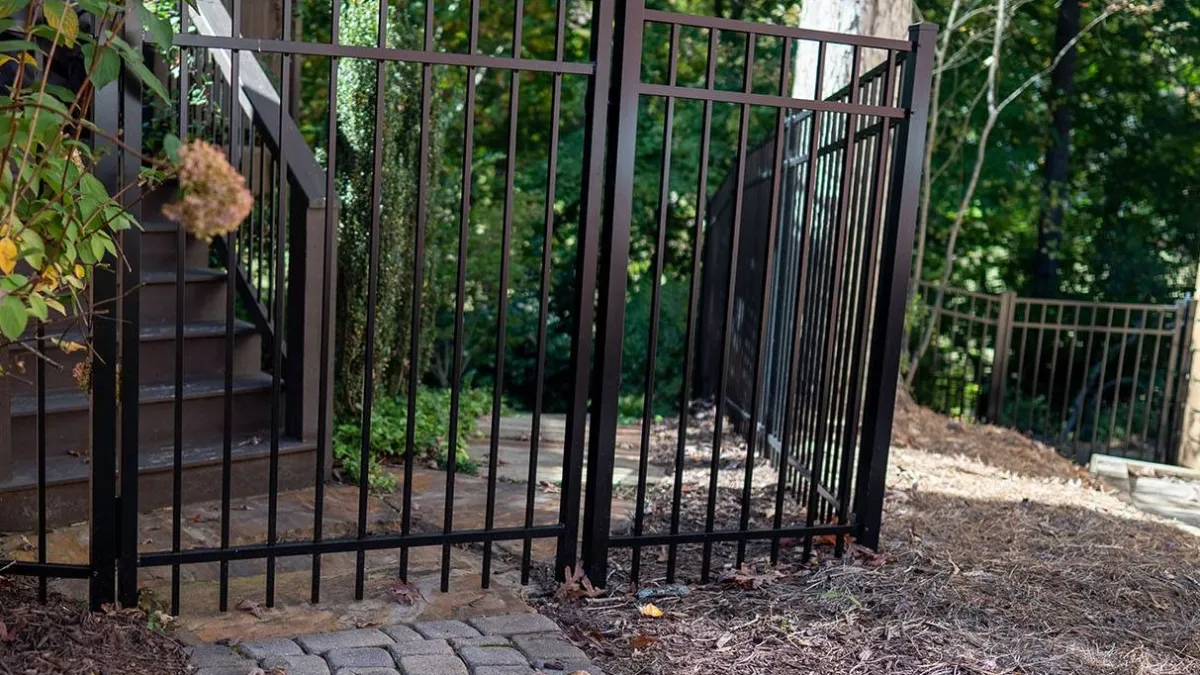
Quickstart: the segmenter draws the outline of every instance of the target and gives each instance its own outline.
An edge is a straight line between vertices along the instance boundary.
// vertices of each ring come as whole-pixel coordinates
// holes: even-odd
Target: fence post
[[[1000,302],[997,329],[989,391],[987,414],[987,423],[1000,424],[1002,416],[1014,321],[1015,317],[1016,292],[1008,291],[1000,295]]]
[[[1178,393],[1182,412],[1176,433],[1178,437],[1175,446],[1177,464],[1194,469],[1200,469],[1200,302],[1195,296],[1184,304],[1188,312],[1188,323],[1181,351],[1183,360],[1181,380]],[[1196,284],[1200,289],[1200,274]]]
[[[879,263],[879,282],[875,296],[873,324],[876,328],[871,340],[866,394],[863,406],[863,427],[856,492],[855,513],[859,521],[858,541],[869,548],[878,547],[900,361],[900,350],[903,337],[921,180],[921,165],[926,143],[936,25],[924,23],[910,27],[909,35],[915,51],[909,54],[911,65],[905,67],[901,103],[910,113],[896,133],[896,147]]]
[[[90,532],[90,568],[89,604],[96,611],[104,604],[116,602],[117,509],[116,498],[118,424],[118,323],[114,311],[118,304],[118,265],[111,268],[95,267],[92,286],[92,307],[104,307],[109,316],[95,316],[91,324],[94,357],[92,361],[91,421]],[[121,83],[117,80],[96,92],[93,107],[94,124],[116,138],[120,132]],[[121,180],[119,156],[113,142],[98,136],[93,144],[102,155],[95,168],[98,179],[114,194],[119,189]]]
[[[644,0],[627,0],[616,5],[617,13],[613,52],[613,80],[609,98],[610,110],[603,207],[604,220],[599,271],[600,286],[597,321],[593,386],[593,409],[588,447],[588,470],[584,513],[582,554],[588,576],[594,584],[603,585],[607,578],[613,474],[620,386],[628,260],[632,215],[633,185],[637,152],[636,144],[639,96],[636,85],[640,77]]]
[[[325,209],[335,207],[335,200],[323,199],[311,204],[304,191],[292,184],[288,228],[293,253],[288,270],[287,290],[286,329],[288,356],[285,366],[286,406],[285,418],[287,433],[306,440],[314,440],[318,432],[319,409],[321,405],[318,385],[323,361],[321,350],[322,303],[326,257],[335,253],[325,250]],[[328,438],[321,447],[330,448]]]

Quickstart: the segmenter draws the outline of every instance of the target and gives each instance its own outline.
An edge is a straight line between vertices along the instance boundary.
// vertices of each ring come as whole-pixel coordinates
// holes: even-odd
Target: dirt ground
[[[753,565],[739,572],[727,564],[708,585],[689,584],[686,597],[653,599],[663,617],[645,616],[628,580],[629,552],[615,551],[610,589],[598,597],[543,597],[539,610],[553,615],[608,672],[623,675],[647,673],[714,674],[802,673],[947,675],[954,674],[1200,674],[1200,539],[1176,526],[1131,507],[1048,448],[1004,429],[964,425],[910,405],[902,405],[896,420],[881,554],[860,550],[836,560],[830,545],[818,546],[815,562],[804,564],[797,548],[786,549],[778,567],[768,568],[763,548],[749,550]],[[733,461],[721,470],[722,513],[739,503],[742,469]],[[684,520],[702,508],[706,490],[686,487],[704,472],[686,471]],[[660,556],[643,553],[642,589],[662,584]],[[651,489],[648,530],[662,526],[670,501]],[[681,554],[680,580],[696,580],[696,555]],[[760,516],[768,492],[756,489],[755,510]],[[670,453],[651,453],[657,462]]]
[[[111,610],[95,613],[90,612],[79,603],[51,593],[46,606],[37,602],[37,581],[0,577],[0,675],[175,675],[186,673],[182,648],[172,639],[150,628],[145,614],[137,610]]]

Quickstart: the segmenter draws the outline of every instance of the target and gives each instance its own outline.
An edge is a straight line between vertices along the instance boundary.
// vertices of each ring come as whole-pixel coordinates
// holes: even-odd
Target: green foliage
[[[81,315],[90,313],[88,285],[95,268],[117,253],[116,234],[135,225],[118,200],[91,172],[100,158],[85,139],[104,133],[85,118],[97,88],[112,82],[123,68],[139,79],[148,91],[165,100],[167,94],[161,83],[142,62],[142,56],[112,30],[122,20],[123,5],[92,0],[79,2],[79,7],[96,15],[100,28],[95,36],[81,31],[75,4],[56,0],[12,0],[0,6],[0,20],[5,31],[21,31],[22,39],[0,40],[0,63],[17,73],[0,105],[0,199],[4,213],[0,215],[0,349],[6,341],[18,341],[31,323],[67,319],[69,304]],[[51,69],[37,66],[77,46],[87,74],[82,84],[73,90],[50,83]],[[140,179],[143,184],[159,182],[171,168],[167,163],[147,158]],[[20,26],[11,18],[23,9],[26,19]]]
[[[406,397],[389,397],[374,401],[370,430],[371,469],[369,479],[372,489],[379,491],[389,491],[395,487],[395,478],[379,469],[382,463],[402,459],[406,454],[408,431],[408,402]],[[413,445],[416,454],[434,459],[441,466],[445,466],[448,454],[452,390],[422,387],[418,390]],[[490,390],[468,388],[461,391],[459,405],[459,415],[456,432],[456,470],[473,475],[479,469],[467,450],[471,440],[480,436],[476,420],[492,411],[493,397]],[[334,432],[334,454],[348,480],[357,481],[361,475],[361,456],[362,428],[361,419],[338,422]]]
[[[1200,212],[1194,191],[1200,176],[1200,111],[1198,103],[1200,34],[1195,28],[1200,6],[1196,0],[1174,0],[1160,3],[1138,2],[1104,20],[1079,40],[1074,93],[1068,100],[1072,124],[1062,248],[1058,256],[1061,297],[1119,302],[1169,302],[1182,298],[1194,285],[1195,267],[1200,255]],[[1043,200],[1044,152],[1052,137],[1047,76],[1004,110],[991,136],[979,185],[960,234],[951,285],[990,292],[1010,290],[1029,296],[1038,252],[1037,233]],[[976,154],[986,106],[979,101],[994,12],[984,10],[963,27],[951,43],[951,54],[963,47],[956,66],[947,70],[940,97],[941,119],[932,163],[934,174],[924,279],[938,279],[945,267],[944,246]],[[999,89],[1002,97],[1046,68],[1053,61],[1057,2],[1020,4],[1004,42]],[[917,0],[925,19],[945,24],[952,0]],[[1113,3],[1082,3],[1082,24],[1086,26]],[[964,2],[963,11],[985,3]],[[987,37],[967,46],[972,36]]]

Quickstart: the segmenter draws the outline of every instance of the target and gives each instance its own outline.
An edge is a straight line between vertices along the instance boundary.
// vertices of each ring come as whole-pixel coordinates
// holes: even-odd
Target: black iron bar
[[[372,209],[369,242],[367,312],[365,325],[366,339],[364,362],[364,377],[359,466],[357,537],[361,540],[368,536],[368,497],[370,488],[371,440],[373,423],[376,310],[380,269],[381,225],[383,189],[382,183],[385,125],[386,63],[377,60],[373,132]],[[355,599],[362,601],[365,591],[365,551],[359,550],[356,557],[355,576]],[[377,21],[377,45],[387,45],[388,2],[380,0]],[[451,439],[455,427],[451,426]],[[452,444],[451,460],[454,456]]]
[[[1124,445],[1124,452],[1127,453],[1132,448],[1135,437],[1133,432],[1134,412],[1138,397],[1138,388],[1145,336],[1144,329],[1148,327],[1148,311],[1143,308],[1141,321],[1139,327],[1131,390],[1125,424],[1126,437]]]
[[[694,231],[691,282],[685,341],[684,379],[680,399],[679,427],[675,453],[673,491],[670,521],[670,532],[677,535],[680,531],[682,492],[682,479],[685,457],[691,393],[696,355],[697,325],[700,316],[701,270],[708,188],[708,170],[713,108],[713,102],[707,99],[704,103],[697,187],[697,206]],[[706,88],[710,90],[715,86],[718,41],[719,37],[718,31],[714,30],[709,33],[705,83]],[[666,578],[669,583],[674,583],[678,552],[677,545],[673,542],[669,545]]]
[[[461,530],[448,535],[438,532],[416,534],[406,537],[399,535],[374,535],[361,539],[354,537],[324,540],[317,543],[309,541],[285,541],[272,546],[264,544],[237,546],[224,550],[214,548],[204,549],[190,549],[179,552],[152,552],[139,555],[139,567],[155,567],[179,564],[192,564],[216,562],[224,558],[231,561],[262,559],[270,555],[280,557],[388,550],[403,547],[416,548],[512,540],[528,535],[538,539],[561,537],[562,525],[537,526],[528,531],[523,528],[494,529],[490,531],[474,530]],[[67,576],[61,574],[50,576]]]
[[[531,428],[525,516],[524,525],[527,530],[533,528],[534,523],[538,462],[541,439],[542,411],[544,404],[547,341],[551,280],[552,249],[555,226],[555,202],[557,183],[558,155],[562,94],[562,74],[553,75],[553,88],[550,118],[550,131],[542,254],[541,258],[542,266],[539,287],[539,309],[534,403]],[[564,60],[567,1],[559,0],[556,18],[555,60]],[[532,538],[526,535],[523,540],[521,564],[521,584],[529,584],[532,561]]]
[[[627,547],[639,544],[643,546],[658,546],[676,544],[710,544],[720,542],[729,542],[763,540],[775,540],[784,538],[807,537],[830,535],[849,534],[853,532],[853,526],[824,525],[810,528],[804,527],[756,530],[742,530],[644,535],[640,537],[615,536],[610,539],[612,547]]]
[[[655,23],[672,24],[734,32],[835,44],[855,45],[862,47],[908,52],[914,48],[909,41],[846,34],[751,22],[715,17],[684,14],[674,12],[657,10],[645,10],[645,21]]]
[[[457,431],[460,412],[463,343],[464,339],[464,310],[468,243],[470,227],[473,156],[473,141],[476,87],[475,68],[468,68],[465,109],[464,140],[462,167],[461,212],[457,268],[453,366],[451,374],[451,403],[449,427],[449,439],[446,466],[446,479],[443,535],[448,538],[453,531],[453,514],[458,444]],[[480,0],[472,0],[470,9],[469,54],[475,55],[478,45],[478,39]],[[449,591],[451,546],[446,542],[442,548],[441,575],[441,591]]]
[[[45,567],[48,559],[47,518],[46,505],[47,479],[46,457],[47,451],[46,426],[46,366],[44,358],[35,358],[35,371],[37,398],[36,402],[37,410],[37,509],[38,513],[37,536],[37,564]],[[39,354],[45,354],[45,323],[39,322],[36,329],[37,347]],[[48,587],[47,580],[44,576],[39,578],[38,591],[39,602],[45,604],[48,599]],[[0,564],[0,568],[4,568],[7,564]]]
[[[288,199],[289,191],[287,144],[281,142],[278,147],[277,208],[273,221],[274,249],[274,274],[272,282],[272,308],[274,331],[272,342],[271,421],[268,479],[268,511],[267,534],[268,546],[276,546],[278,538],[277,518],[279,495],[279,468],[281,433],[284,421],[282,407],[282,347],[284,339],[285,312],[285,260],[288,220],[291,216]],[[292,79],[289,74],[292,56],[284,52],[281,60],[279,128],[283,130],[290,106]],[[265,605],[272,608],[275,603],[276,569],[276,556],[270,554],[267,559]],[[282,33],[285,42],[292,39],[293,0],[282,0]],[[363,462],[362,466],[365,474],[368,464]]]
[[[1121,381],[1124,371],[1125,356],[1130,338],[1129,333],[1130,323],[1133,311],[1127,309],[1124,313],[1123,331],[1118,341],[1119,349],[1118,361],[1116,371],[1116,385],[1112,402],[1109,421],[1109,432],[1107,440],[1108,446],[1112,447],[1115,439],[1117,414],[1120,400]]]
[[[750,104],[743,103],[740,113],[738,139],[735,166],[734,209],[732,218],[727,291],[724,313],[722,348],[719,364],[717,394],[714,413],[713,447],[710,461],[709,480],[705,525],[705,532],[714,532],[721,453],[723,443],[724,423],[728,383],[728,372],[733,334],[733,324],[742,219],[744,204],[747,142],[750,123]],[[744,88],[747,93],[751,90],[753,80],[752,73],[755,49],[755,41],[747,34],[744,64]],[[702,552],[701,581],[707,582],[711,571],[712,541],[705,541]]]
[[[805,393],[807,365],[805,349],[814,331],[809,330],[809,289],[814,246],[818,246],[813,237],[818,181],[818,150],[823,129],[824,114],[817,110],[809,117],[807,166],[805,172],[800,228],[802,233],[794,328],[794,341],[790,382],[781,454],[783,467],[787,467],[793,454],[800,455],[803,438],[801,408],[808,399]],[[827,44],[823,42],[818,45],[818,55],[816,63],[815,96],[819,98],[823,86]],[[778,490],[776,495],[775,524],[776,530],[782,526],[783,502],[783,490]],[[801,492],[800,475],[792,470],[793,489],[798,497]],[[772,560],[778,560],[779,539],[772,541]],[[780,484],[789,471],[781,471]]]
[[[172,483],[172,551],[179,552],[181,548],[182,526],[182,490],[184,365],[185,361],[184,322],[186,313],[185,270],[186,231],[181,225],[177,227],[176,245],[175,348],[173,418],[174,425]],[[191,87],[189,80],[189,51],[181,48],[179,73],[180,87],[179,116],[179,138],[188,138]],[[180,589],[180,568],[177,563],[171,570],[170,604],[172,615],[179,615]],[[188,4],[182,0],[179,4],[180,20],[180,33],[188,33]]]
[[[827,445],[829,437],[832,410],[829,405],[834,384],[838,317],[842,314],[842,279],[844,271],[843,259],[845,254],[847,232],[851,199],[855,151],[854,131],[857,121],[856,117],[848,115],[845,121],[847,144],[840,173],[839,202],[834,220],[837,231],[832,260],[833,272],[830,286],[829,309],[822,367],[818,379],[820,390],[816,423],[812,471],[815,484],[824,476]],[[859,91],[859,75],[860,49],[854,48],[852,53],[850,102],[857,102]],[[815,485],[810,489],[806,518],[807,526],[812,527],[817,520],[819,504]],[[804,539],[804,560],[810,559],[813,540],[810,536]],[[829,516],[824,513],[821,519],[825,520]]]
[[[603,208],[604,167],[607,158],[609,111],[608,100],[613,68],[614,1],[607,0],[594,5],[594,17],[591,23],[589,52],[595,75],[589,81],[585,104],[587,111],[584,134],[583,165],[585,173],[580,198],[581,230],[575,258],[574,316],[571,328],[570,371],[574,388],[568,410],[565,438],[559,520],[564,526],[556,550],[555,575],[560,582],[568,573],[568,568],[579,568],[580,510],[582,499],[582,473],[587,432],[586,427],[592,390],[591,360]]]
[[[314,481],[314,507],[313,544],[323,541],[324,533],[324,508],[327,459],[331,454],[329,426],[331,422],[332,332],[333,295],[337,270],[336,248],[337,234],[336,180],[338,151],[337,134],[338,117],[337,106],[339,60],[331,57],[329,67],[330,82],[327,97],[327,130],[328,146],[325,189],[324,233],[321,304],[320,373],[318,377],[318,410],[316,462]],[[320,603],[321,589],[322,556],[314,552],[311,564],[311,603]],[[336,45],[340,39],[341,3],[334,1],[331,7],[331,42]]]
[[[911,277],[911,262],[920,191],[920,158],[924,155],[933,65],[932,53],[937,30],[933,24],[924,23],[910,29],[909,38],[915,49],[903,66],[904,85],[900,93],[901,107],[908,109],[908,116],[895,135],[895,149],[888,183],[887,212],[879,257],[879,282],[875,296],[872,337],[863,418],[862,445],[857,473],[855,509],[859,517],[858,542],[869,548],[878,547],[894,408],[894,396],[898,380],[908,281]]]
[[[1098,447],[1099,441],[1101,412],[1109,351],[1112,336],[1110,332],[1106,332],[1104,338],[1104,344],[1101,354],[1101,362],[1099,375],[1096,381],[1097,386],[1091,431],[1091,446]],[[1107,308],[1107,328],[1113,328],[1116,310],[1112,308]]]
[[[509,70],[594,76],[596,69],[595,62],[551,61],[482,55],[475,52],[464,53],[399,49],[382,47],[360,46],[271,39],[214,37],[199,35],[176,35],[175,44],[182,47],[208,47],[240,50],[257,54],[281,54],[291,56],[311,56],[358,59],[382,62],[397,62],[462,67],[473,69]]]
[[[784,123],[787,111],[779,107],[776,111],[776,120],[772,159],[772,178],[769,208],[765,261],[762,269],[763,287],[759,311],[759,321],[755,354],[755,367],[751,390],[751,408],[749,418],[749,434],[745,464],[739,529],[744,531],[749,529],[751,496],[761,413],[760,382],[763,377],[771,297],[775,268],[776,234],[779,222],[779,215],[784,135]],[[784,95],[790,86],[791,39],[784,38],[780,66],[779,95]],[[745,559],[746,547],[744,540],[737,543],[736,566],[740,568]],[[751,76],[752,64],[748,64],[746,70],[747,80]],[[753,44],[755,36],[748,36],[748,41]]]
[[[420,338],[422,327],[422,313],[425,236],[428,219],[429,197],[429,163],[433,92],[432,66],[427,64],[422,67],[422,119],[420,135],[420,153],[418,161],[417,220],[414,238],[412,280],[412,312],[410,326],[409,360],[404,471],[404,484],[402,490],[402,512],[401,533],[405,536],[410,535],[412,524],[413,472],[416,452],[415,437],[417,404],[421,373],[419,369],[420,357]],[[423,46],[426,51],[434,50],[434,0],[426,0],[423,33]],[[409,549],[405,546],[400,552],[399,577],[407,582],[409,574]]]
[[[237,287],[238,236],[228,235],[226,240],[225,370],[224,377],[223,436],[220,547],[226,549],[230,546],[231,524],[233,429],[233,383],[235,363],[235,310]],[[242,146],[242,134],[240,125],[243,116],[240,107],[240,53],[232,50],[230,66],[231,95],[227,97],[228,108],[230,161],[233,166],[239,166],[241,162]],[[229,561],[222,561],[219,566],[219,611],[228,611],[229,581]],[[237,27],[241,25],[242,9],[242,0],[232,0],[232,20],[231,29],[236,35]]]
[[[505,192],[502,221],[501,264],[497,303],[496,345],[490,445],[488,463],[487,492],[485,515],[485,531],[494,528],[497,475],[499,459],[499,443],[504,385],[509,278],[510,274],[510,250],[512,238],[514,189],[517,147],[517,131],[519,123],[520,71],[514,69],[510,74],[509,115]],[[512,49],[515,58],[520,59],[524,13],[524,0],[515,0]],[[482,588],[489,588],[491,575],[492,547],[490,542],[484,542],[482,568]],[[447,461],[456,461],[455,457]]]
[[[649,278],[652,285],[651,294],[650,324],[647,347],[638,468],[634,515],[634,536],[640,536],[643,532],[651,426],[653,421],[655,382],[661,299],[661,277],[666,255],[666,242],[669,211],[671,159],[675,105],[675,99],[667,98],[663,127],[663,145],[661,154],[659,207],[655,253]],[[676,61],[678,57],[679,26],[672,26],[668,58],[669,66],[668,80],[673,84],[676,79]],[[638,584],[641,562],[642,546],[633,546],[630,575],[634,584]]]
[[[1147,401],[1143,417],[1142,432],[1141,436],[1144,443],[1148,443],[1149,439],[1150,419],[1155,397],[1156,377],[1159,370],[1159,359],[1160,349],[1164,338],[1158,335],[1155,339],[1155,345],[1150,363],[1151,371],[1149,376],[1150,384],[1147,393]],[[1161,330],[1165,325],[1167,313],[1159,311],[1158,316],[1158,326]]]

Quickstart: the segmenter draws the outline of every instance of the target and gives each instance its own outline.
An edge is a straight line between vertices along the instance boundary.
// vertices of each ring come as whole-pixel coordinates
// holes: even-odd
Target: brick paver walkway
[[[537,673],[556,675],[587,673],[601,675],[601,670],[590,663],[584,653],[568,641],[552,620],[537,614],[514,615],[474,618],[466,621],[446,620],[300,636],[294,639],[281,639],[237,644],[194,647],[190,653],[190,664],[198,675],[530,675]]]

